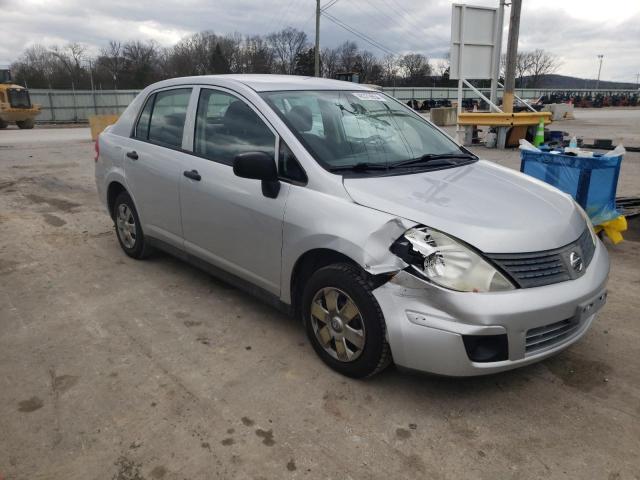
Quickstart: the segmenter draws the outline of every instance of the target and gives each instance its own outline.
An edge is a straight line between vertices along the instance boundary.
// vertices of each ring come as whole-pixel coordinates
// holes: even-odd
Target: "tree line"
[[[49,47],[35,45],[27,48],[11,66],[15,81],[30,88],[69,89],[140,89],[158,80],[182,76],[235,73],[267,73],[305,75],[313,75],[315,50],[305,32],[289,27],[266,35],[242,35],[238,33],[222,35],[207,31],[194,34],[183,39],[171,47],[163,47],[153,41],[111,41],[96,54],[91,54],[85,45],[78,43]],[[334,79],[337,73],[352,72],[359,74],[360,82],[388,86],[455,86],[457,82],[449,80],[449,66],[446,60],[432,62],[423,53],[409,53],[379,57],[367,50],[360,48],[356,42],[347,41],[334,48],[325,48],[320,51],[321,76]],[[523,76],[531,71],[531,62],[517,72]],[[552,72],[538,70],[538,76]]]

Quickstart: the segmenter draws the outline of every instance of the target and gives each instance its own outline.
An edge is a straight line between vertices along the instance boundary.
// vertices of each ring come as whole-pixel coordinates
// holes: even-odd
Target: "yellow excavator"
[[[30,129],[34,127],[35,123],[35,117],[40,114],[41,106],[32,104],[30,99],[29,92],[26,88],[12,83],[11,73],[8,68],[0,68],[0,129],[6,128],[11,123],[15,123],[20,129]]]

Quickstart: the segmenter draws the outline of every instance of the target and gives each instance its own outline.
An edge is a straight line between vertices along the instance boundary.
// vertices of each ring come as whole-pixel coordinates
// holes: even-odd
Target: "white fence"
[[[120,114],[137,95],[138,90],[98,90],[94,91],[86,90],[52,90],[32,89],[30,93],[32,103],[42,105],[42,112],[37,118],[37,122],[87,122],[89,116],[99,114]],[[413,99],[421,101],[431,99],[448,99],[453,100],[457,98],[457,88],[427,87],[384,87],[383,91],[403,102]],[[569,91],[576,95],[593,95],[600,93],[607,95],[616,94],[631,94],[639,92],[632,90],[555,89],[516,89],[516,95],[524,99],[533,99],[555,92],[565,92]],[[471,89],[463,89],[463,98],[478,98]],[[490,89],[479,89],[488,96]],[[501,96],[501,89],[497,94]]]

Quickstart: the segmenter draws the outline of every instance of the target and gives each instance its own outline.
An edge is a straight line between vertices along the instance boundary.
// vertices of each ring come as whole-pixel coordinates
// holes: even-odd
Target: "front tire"
[[[6,129],[8,125],[8,123],[1,119],[0,120],[0,129]]]
[[[363,271],[353,265],[342,263],[326,266],[316,271],[306,283],[302,298],[302,312],[308,337],[315,351],[327,365],[341,374],[355,378],[369,377],[385,369],[391,362],[390,348],[386,340],[386,325],[381,309],[372,293],[372,288]]]
[[[25,119],[27,120],[20,121],[16,121],[16,125],[21,129],[33,129],[35,124],[35,123],[34,119]]]
[[[123,251],[129,256],[136,259],[142,259],[147,257],[150,249],[146,244],[145,239],[136,208],[130,196],[127,192],[121,192],[117,197],[113,209],[113,216],[115,224],[117,237]]]

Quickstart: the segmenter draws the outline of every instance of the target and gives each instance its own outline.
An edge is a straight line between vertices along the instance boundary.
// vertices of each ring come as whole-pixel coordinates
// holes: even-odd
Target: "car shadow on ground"
[[[427,395],[431,398],[476,398],[504,391],[513,391],[550,374],[565,384],[586,391],[590,390],[608,374],[609,369],[606,365],[581,359],[571,348],[538,363],[495,374],[471,377],[448,377],[408,370],[392,365],[383,372],[364,380],[351,380],[355,382],[364,382],[387,391],[402,391],[420,395]],[[187,283],[203,285],[211,295],[231,296],[233,301],[261,316],[261,321],[279,323],[279,327],[291,333],[291,342],[298,342],[304,326],[298,320],[245,291],[182,260],[163,252],[156,252],[146,261],[155,264],[167,271],[178,280],[182,277]],[[306,344],[307,354],[321,364],[307,339]],[[328,376],[339,375],[325,367]]]

